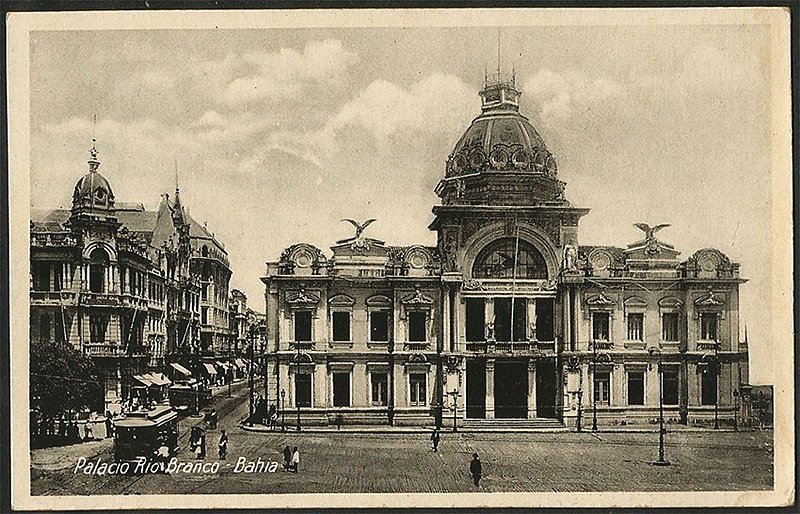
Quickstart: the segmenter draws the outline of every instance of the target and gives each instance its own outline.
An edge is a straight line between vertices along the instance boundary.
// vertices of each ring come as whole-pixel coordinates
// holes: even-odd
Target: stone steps
[[[559,420],[551,418],[518,419],[512,418],[500,418],[496,419],[470,419],[460,420],[459,425],[464,428],[487,429],[503,429],[510,428],[527,429],[550,428],[562,428],[565,426]]]

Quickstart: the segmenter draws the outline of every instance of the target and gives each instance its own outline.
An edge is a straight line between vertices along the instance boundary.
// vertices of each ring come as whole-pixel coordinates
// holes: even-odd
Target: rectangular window
[[[494,303],[495,329],[496,340],[501,341],[512,341],[511,327],[513,314],[513,341],[525,341],[527,336],[526,325],[527,314],[526,309],[527,300],[518,298],[514,300],[513,309],[512,314],[512,303],[510,298],[495,298]]]
[[[426,374],[409,374],[410,394],[410,404],[416,406],[422,406],[426,405]]]
[[[426,333],[427,331],[427,313],[422,311],[413,311],[408,313],[409,332],[409,336],[408,340],[411,342],[423,342],[427,341]]]
[[[95,315],[90,315],[90,339],[91,343],[105,343],[105,338],[108,319],[105,316]]]
[[[388,405],[388,374],[381,372],[371,374],[371,403],[374,405],[384,406]]]
[[[33,288],[37,291],[49,291],[49,264],[40,262],[35,264],[33,270]]]
[[[717,374],[715,370],[708,366],[701,374],[701,405],[715,405],[717,398]]]
[[[662,375],[663,385],[663,403],[666,405],[678,405],[679,391],[679,377],[678,370],[669,369],[671,370],[664,370]]]
[[[350,341],[350,313],[345,311],[332,312],[333,330],[333,341]]]
[[[295,407],[311,407],[312,387],[312,376],[308,373],[297,373],[295,376]]]
[[[667,341],[674,342],[679,340],[678,334],[679,330],[679,313],[664,313],[662,316],[662,340]]]
[[[597,312],[592,315],[592,336],[594,340],[607,341],[609,340],[609,313],[605,312]]]
[[[485,299],[470,298],[466,300],[466,340],[471,342],[474,341],[484,341],[486,336],[485,331]]]
[[[701,316],[701,340],[712,341],[717,341],[717,313],[703,313]]]
[[[312,341],[312,315],[311,311],[296,311],[294,314],[294,341]]]
[[[350,373],[333,373],[333,405],[336,407],[350,406]]]
[[[377,342],[384,342],[389,340],[389,313],[386,311],[374,311],[369,314],[370,320],[370,340]]]
[[[201,313],[201,324],[208,324],[208,309],[207,307],[203,307]]]
[[[644,339],[643,329],[644,321],[644,313],[628,313],[627,332],[627,338],[631,341],[643,341]]]
[[[548,298],[536,300],[536,339],[539,341],[554,341],[554,317],[555,303],[554,299]]]
[[[49,314],[43,314],[40,319],[39,335],[41,340],[48,343],[51,339],[51,320]]]
[[[606,371],[596,372],[594,379],[594,400],[597,405],[610,405],[610,373]]]
[[[644,405],[644,372],[628,372],[628,405]]]

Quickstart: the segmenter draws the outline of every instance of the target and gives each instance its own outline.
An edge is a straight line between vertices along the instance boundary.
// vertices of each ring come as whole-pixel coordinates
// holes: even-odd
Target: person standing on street
[[[220,460],[226,460],[227,456],[228,437],[224,428],[221,433],[218,445],[218,455]]]
[[[112,415],[110,411],[107,411],[105,420],[106,436],[108,438],[113,437],[113,428]]]
[[[284,471],[289,471],[290,469],[290,465],[292,457],[292,453],[291,449],[288,445],[284,447],[283,453],[284,467]]]
[[[299,469],[300,456],[298,447],[296,445],[293,450],[291,461],[291,466],[294,473],[298,473]]]
[[[438,452],[438,448],[440,441],[441,436],[439,431],[438,428],[434,428],[430,439],[431,439],[432,451],[434,452]]]
[[[473,453],[473,459],[470,464],[470,473],[472,476],[474,484],[477,487],[481,478],[482,472],[482,466],[481,462],[477,453]]]

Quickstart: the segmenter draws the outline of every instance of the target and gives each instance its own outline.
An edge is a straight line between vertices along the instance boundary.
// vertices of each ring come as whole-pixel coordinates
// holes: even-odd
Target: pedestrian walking
[[[227,456],[228,437],[225,430],[222,430],[221,433],[218,445],[218,451],[219,459],[226,460]]]
[[[288,445],[284,447],[283,453],[284,467],[284,471],[289,471],[292,454],[291,448]]]
[[[87,419],[84,431],[85,431],[85,435],[84,439],[88,441],[90,441],[94,440],[93,429],[93,424],[91,419]]]
[[[107,411],[105,420],[106,436],[108,438],[113,437],[113,429],[112,416],[110,411]]]
[[[430,438],[431,442],[432,451],[434,452],[438,452],[438,448],[440,441],[441,437],[438,428],[434,428]]]
[[[299,469],[300,456],[298,447],[296,445],[293,450],[292,456],[291,459],[291,466],[294,473],[298,473]]]
[[[473,479],[474,484],[477,488],[482,475],[482,466],[481,462],[477,453],[473,453],[473,459],[470,464],[470,473]]]

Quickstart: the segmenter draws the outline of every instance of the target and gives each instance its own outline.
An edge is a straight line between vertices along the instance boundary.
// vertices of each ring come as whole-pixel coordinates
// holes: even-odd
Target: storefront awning
[[[185,375],[186,376],[192,376],[191,372],[187,369],[181,365],[177,363],[171,363],[171,366],[177,371]]]
[[[131,377],[145,386],[149,387],[149,386],[153,385],[153,383],[147,376],[143,375],[134,375]]]
[[[235,361],[236,366],[243,370],[246,368],[246,365],[242,359],[237,358]]]
[[[153,385],[160,386],[167,386],[172,383],[164,374],[160,373],[150,373],[143,376],[151,381]]]
[[[209,375],[215,375],[218,373],[217,372],[213,365],[208,363],[203,363],[203,366],[206,371]]]
[[[226,371],[232,366],[228,363],[219,361],[216,361],[215,364],[219,367]]]

